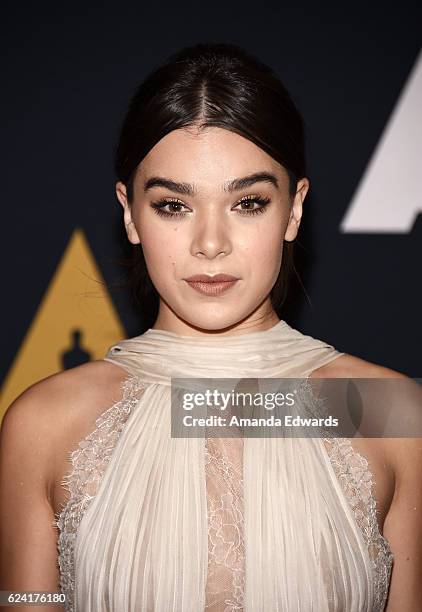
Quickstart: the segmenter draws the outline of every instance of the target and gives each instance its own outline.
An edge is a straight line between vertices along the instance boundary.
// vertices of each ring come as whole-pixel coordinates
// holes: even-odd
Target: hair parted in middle
[[[126,187],[129,205],[133,200],[133,183],[137,168],[147,154],[164,136],[177,129],[196,127],[199,131],[211,127],[218,127],[237,133],[255,144],[283,166],[289,177],[289,196],[293,200],[298,181],[306,175],[304,122],[290,95],[278,76],[271,68],[236,45],[229,43],[199,43],[179,51],[146,77],[136,90],[124,119],[117,145],[115,157],[115,170],[117,177]],[[152,321],[158,312],[159,297],[149,277],[141,246],[133,245],[131,272],[133,294]],[[281,269],[270,295],[274,311],[279,311],[286,298],[290,276],[296,271],[293,260],[294,242],[284,241]]]

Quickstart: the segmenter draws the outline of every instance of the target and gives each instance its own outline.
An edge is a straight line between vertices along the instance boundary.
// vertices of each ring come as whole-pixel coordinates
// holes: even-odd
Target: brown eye
[[[186,216],[186,211],[182,211],[181,208],[186,206],[183,203],[176,200],[166,200],[164,199],[154,203],[151,203],[151,207],[153,208],[155,213],[163,217],[169,218],[178,218]],[[169,206],[169,211],[164,209]],[[173,209],[176,208],[176,210]]]
[[[168,203],[167,206],[169,206],[171,212],[179,212],[179,209],[183,206],[179,203]]]
[[[270,202],[270,199],[257,196],[244,198],[238,202],[237,206],[241,206],[242,208],[237,210],[238,214],[245,215],[251,215],[260,214],[266,212],[267,207]],[[257,209],[254,205],[258,205]]]

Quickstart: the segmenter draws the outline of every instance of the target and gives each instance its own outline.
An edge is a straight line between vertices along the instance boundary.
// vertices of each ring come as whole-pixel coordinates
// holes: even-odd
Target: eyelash
[[[180,218],[185,216],[187,212],[173,212],[173,213],[163,210],[165,206],[173,204],[184,206],[182,202],[176,199],[162,199],[157,202],[152,203],[151,206],[156,214],[168,218]],[[256,209],[239,211],[238,214],[250,216],[266,212],[267,205],[270,203],[270,198],[255,196],[246,196],[240,200],[237,204],[250,203],[252,202],[260,205],[260,207]]]

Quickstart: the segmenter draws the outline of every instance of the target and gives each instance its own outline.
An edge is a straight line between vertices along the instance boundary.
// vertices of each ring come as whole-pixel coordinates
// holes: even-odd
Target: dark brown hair
[[[283,166],[289,177],[289,193],[292,198],[296,192],[297,181],[306,176],[304,124],[302,118],[285,87],[272,69],[237,46],[226,43],[202,43],[181,50],[148,76],[137,89],[131,101],[123,123],[115,154],[115,169],[117,177],[126,187],[129,203],[133,197],[133,183],[138,165],[158,141],[173,130],[195,125],[201,128],[214,126],[232,131],[250,140]],[[158,312],[159,297],[149,277],[141,246],[136,244],[133,249],[131,264],[131,282],[134,295],[153,320]],[[278,313],[286,298],[290,276],[295,269],[293,258],[294,242],[284,241],[282,263],[279,275],[270,295],[273,307]]]

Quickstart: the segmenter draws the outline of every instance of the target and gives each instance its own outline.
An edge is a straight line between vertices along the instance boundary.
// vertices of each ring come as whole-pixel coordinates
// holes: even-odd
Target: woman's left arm
[[[422,608],[422,438],[392,438],[385,440],[388,458],[393,468],[395,476],[395,490],[392,502],[384,524],[384,535],[390,543],[394,557],[394,561],[390,586],[390,590],[385,612],[421,612]]]

